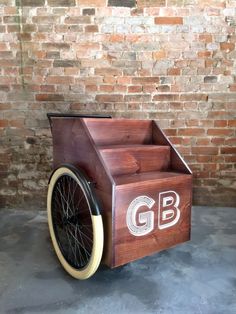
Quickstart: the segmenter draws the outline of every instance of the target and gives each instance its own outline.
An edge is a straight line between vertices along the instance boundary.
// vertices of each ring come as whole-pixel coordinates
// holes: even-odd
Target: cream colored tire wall
[[[96,271],[101,261],[103,251],[104,235],[103,228],[103,224],[101,215],[91,215],[92,224],[93,230],[93,245],[91,257],[88,263],[84,268],[80,270],[73,267],[68,263],[62,254],[57,241],[54,230],[53,225],[51,211],[52,194],[53,192],[54,186],[57,181],[61,176],[66,175],[71,176],[80,186],[83,190],[81,183],[73,171],[66,167],[61,167],[56,170],[52,176],[49,185],[48,189],[47,204],[47,209],[49,229],[54,249],[60,262],[66,271],[72,276],[77,279],[82,279],[80,280],[86,279],[92,276]],[[89,205],[88,198],[87,200]]]

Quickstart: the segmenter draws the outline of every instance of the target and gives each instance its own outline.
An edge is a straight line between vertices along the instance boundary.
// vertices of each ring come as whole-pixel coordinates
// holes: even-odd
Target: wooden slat
[[[114,181],[118,189],[126,189],[126,185],[132,185],[133,187],[140,186],[146,186],[148,182],[149,183],[156,182],[156,181],[163,182],[168,181],[170,184],[173,179],[176,180],[181,180],[182,176],[183,177],[189,176],[188,175],[181,173],[160,171],[162,172],[156,171],[152,171],[154,172],[145,172],[137,174],[129,175],[131,174],[125,175],[123,175],[113,176]]]
[[[192,173],[186,162],[184,160],[180,155],[176,149],[155,121],[153,121],[152,138],[152,140],[153,144],[160,145],[168,145],[170,146],[170,150],[171,168],[175,171],[177,171],[188,174],[192,174]]]
[[[159,171],[168,169],[170,162],[170,146],[144,145],[119,145],[117,146],[111,146],[100,148],[100,152],[109,170],[112,175],[131,174],[150,171]]]
[[[70,163],[83,169],[96,183],[96,193],[101,203],[104,228],[105,241],[103,262],[109,266],[114,267],[166,248],[189,239],[190,233],[191,185],[192,179],[191,172],[163,133],[153,121],[114,119],[95,119],[91,118],[81,119],[54,117],[52,123],[54,162],[55,167],[62,163]],[[137,237],[132,235],[127,228],[126,217],[128,206],[136,197],[146,195],[156,200],[152,209],[155,215],[155,230],[146,236]],[[164,191],[174,191],[179,194],[181,217],[174,227],[161,230],[157,229],[158,195]],[[162,171],[152,171],[153,167],[158,165]],[[122,145],[108,148],[107,145]],[[174,172],[168,172],[170,167]],[[130,145],[134,145],[131,150]]]
[[[102,211],[104,230],[104,247],[103,262],[109,266],[112,266],[113,252],[112,223],[112,185],[113,181],[109,174],[107,174],[99,154],[96,149],[84,125],[83,120],[76,117],[65,118],[61,117],[53,117],[52,122],[53,148],[53,164],[55,168],[64,163],[68,163],[80,168],[89,176],[92,181],[96,182],[96,194],[101,205]]]
[[[145,120],[111,119],[83,119],[96,145],[101,145],[138,144],[151,144],[152,140],[152,121]]]
[[[191,175],[181,174],[169,174],[160,172],[161,176],[159,179],[153,180],[149,180],[133,183],[125,184],[121,186],[117,186],[115,190],[116,196],[115,200],[114,229],[115,248],[114,246],[115,257],[113,267],[121,265],[145,256],[176,245],[177,244],[186,241],[190,239],[191,204],[192,183],[191,185]],[[155,202],[151,209],[154,214],[154,229],[149,234],[141,236],[134,236],[128,229],[126,220],[127,210],[131,202],[140,195],[145,195],[152,198]],[[178,207],[180,211],[180,218],[176,224],[168,228],[162,230],[158,228],[159,204],[159,194],[166,191],[174,191],[179,194],[180,200]],[[149,209],[144,206],[139,211],[139,213],[148,211]],[[144,179],[143,173],[135,176]]]

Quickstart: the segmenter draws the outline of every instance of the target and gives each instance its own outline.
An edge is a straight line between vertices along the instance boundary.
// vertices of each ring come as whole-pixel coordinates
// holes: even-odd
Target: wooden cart
[[[191,171],[159,127],[155,121],[147,120],[114,119],[107,116],[92,116],[68,114],[48,114],[51,126],[53,142],[53,165],[54,169],[49,182],[47,205],[50,234],[57,255],[65,270],[75,278],[86,279],[95,273],[101,261],[112,268],[119,266],[183,242],[190,239],[190,220],[192,192],[192,176]]]

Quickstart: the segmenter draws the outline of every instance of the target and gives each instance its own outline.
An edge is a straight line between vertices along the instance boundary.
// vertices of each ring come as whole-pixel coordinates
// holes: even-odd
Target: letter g
[[[131,234],[135,236],[141,236],[145,235],[149,233],[153,230],[154,226],[154,213],[155,212],[151,211],[142,212],[137,215],[137,213],[140,207],[145,206],[151,209],[155,202],[153,199],[147,196],[140,196],[136,198],[135,198],[130,204],[127,211],[126,220],[127,226]],[[138,221],[137,223],[137,219],[138,217]]]

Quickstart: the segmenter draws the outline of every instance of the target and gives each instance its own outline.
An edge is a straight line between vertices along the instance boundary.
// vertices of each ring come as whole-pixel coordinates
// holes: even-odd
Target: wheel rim
[[[91,257],[93,246],[93,226],[92,224],[90,207],[85,193],[82,187],[73,177],[68,174],[64,174],[59,177],[55,183],[52,195],[51,208],[52,221],[55,235],[62,254],[66,261],[73,267],[78,270],[83,270],[88,264]]]

